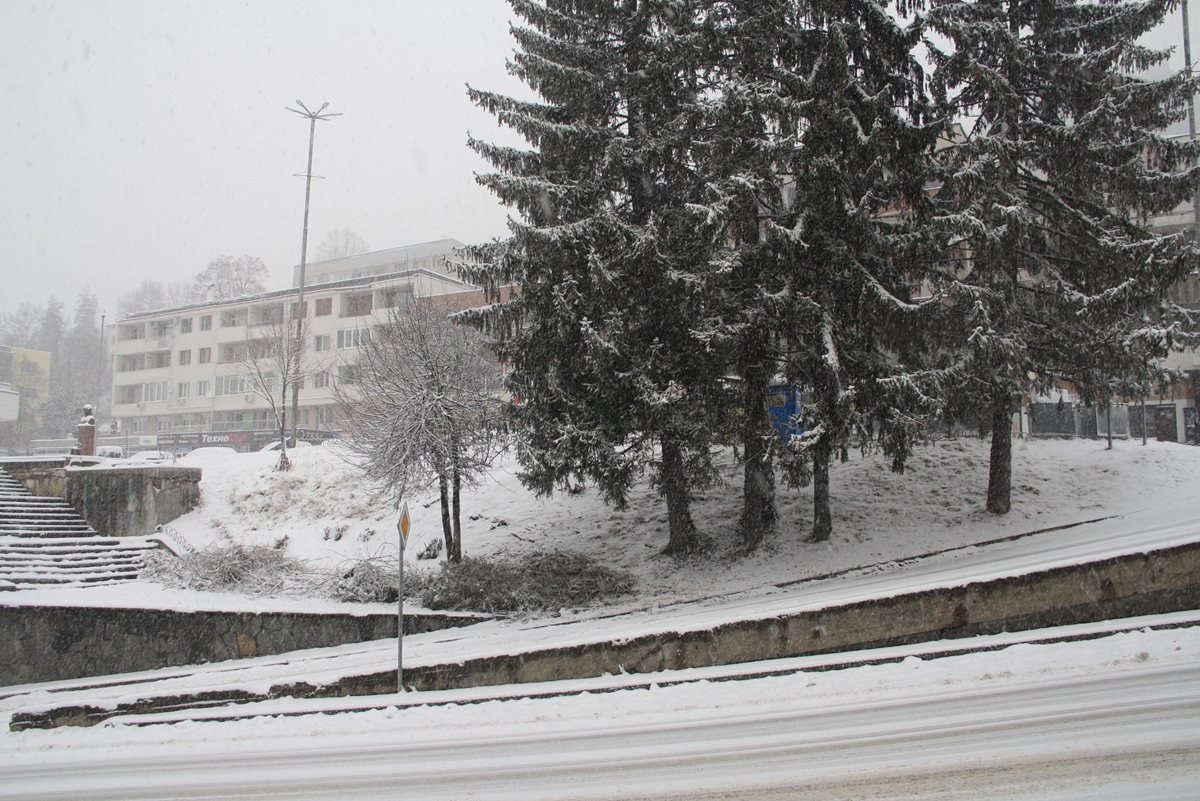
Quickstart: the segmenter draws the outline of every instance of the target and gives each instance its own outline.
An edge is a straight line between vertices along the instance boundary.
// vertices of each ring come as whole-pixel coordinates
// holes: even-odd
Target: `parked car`
[[[198,448],[191,451],[182,457],[182,461],[193,463],[198,463],[227,460],[236,457],[238,454],[234,448],[221,446],[211,446]]]
[[[135,463],[171,463],[175,461],[175,457],[173,453],[165,451],[155,450],[139,451],[133,454],[129,457],[129,461]]]
[[[277,440],[267,444],[260,448],[260,452],[275,451],[279,450],[280,446],[280,442]],[[297,442],[288,442],[288,449],[311,447],[311,443],[304,441]]]

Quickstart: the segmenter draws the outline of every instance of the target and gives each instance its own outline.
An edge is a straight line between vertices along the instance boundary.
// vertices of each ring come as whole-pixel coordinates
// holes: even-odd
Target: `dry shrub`
[[[169,587],[207,591],[234,591],[252,595],[269,595],[283,591],[290,584],[303,579],[306,575],[303,563],[287,555],[285,541],[283,547],[249,546],[238,544],[222,547],[211,547],[178,558],[166,551],[156,551],[149,554],[141,576]]]
[[[414,598],[428,609],[470,611],[494,614],[527,614],[569,607],[589,607],[610,598],[632,592],[633,579],[630,574],[607,567],[584,555],[562,552],[530,554],[519,558],[465,558],[458,564],[444,563],[439,570],[417,573],[410,579],[406,576],[406,597]]]
[[[372,557],[353,561],[348,567],[340,568],[337,572],[337,577],[331,582],[328,593],[334,600],[362,603],[394,603],[398,600],[397,565],[396,560],[379,557]]]

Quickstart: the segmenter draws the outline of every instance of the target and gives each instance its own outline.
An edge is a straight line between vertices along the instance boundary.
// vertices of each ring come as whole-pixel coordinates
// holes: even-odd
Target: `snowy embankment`
[[[592,489],[540,500],[520,485],[511,460],[500,466],[483,486],[463,493],[463,543],[466,556],[517,555],[542,549],[577,551],[634,574],[636,596],[620,600],[618,609],[641,608],[748,590],[863,567],[885,569],[897,560],[1062,525],[1173,505],[1191,497],[1200,482],[1200,449],[1158,442],[1117,441],[1110,452],[1103,442],[1084,440],[1032,440],[1013,443],[1013,511],[998,517],[984,510],[989,445],[977,439],[964,437],[917,447],[903,476],[892,473],[883,455],[855,453],[832,469],[834,533],[830,543],[804,543],[811,520],[811,489],[778,491],[780,529],[755,555],[743,555],[736,530],[740,504],[740,474],[731,461],[721,470],[724,483],[698,493],[692,510],[698,527],[715,545],[710,554],[681,560],[660,555],[666,538],[665,504],[642,482],[623,511],[606,506]],[[396,558],[396,512],[389,502],[375,499],[361,472],[333,444],[294,451],[295,470],[275,473],[273,453],[247,454],[203,465],[201,507],[170,524],[197,547],[238,543],[268,545],[284,542],[289,553],[323,571],[366,557]],[[184,592],[138,582],[125,587],[23,593],[22,603],[123,604],[192,608],[199,606],[254,611],[279,608],[283,602]],[[414,524],[406,559],[412,569],[432,564],[415,558],[425,543],[442,536],[436,494],[409,501]],[[334,604],[313,599],[304,604],[331,610]]]

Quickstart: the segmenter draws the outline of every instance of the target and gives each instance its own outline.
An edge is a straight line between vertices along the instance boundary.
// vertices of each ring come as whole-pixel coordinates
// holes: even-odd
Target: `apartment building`
[[[302,315],[307,319],[307,350],[304,383],[299,395],[298,428],[303,439],[318,440],[341,434],[331,388],[375,325],[415,298],[445,296],[445,303],[463,309],[482,300],[475,288],[443,272],[425,267],[318,283],[305,289],[302,311],[297,287],[229,300],[210,301],[131,315],[117,323],[113,349],[112,414],[120,436],[132,437],[141,447],[184,452],[205,445],[229,445],[241,450],[254,450],[278,437],[269,402],[255,393],[247,374],[247,350],[279,328],[280,321]]]
[[[425,270],[445,275],[451,274],[446,262],[455,260],[454,251],[464,247],[463,242],[450,238],[310,263],[305,266],[305,287],[313,286],[351,279],[382,275],[413,270]],[[293,273],[293,286],[298,288],[300,279],[300,268],[297,264]]]

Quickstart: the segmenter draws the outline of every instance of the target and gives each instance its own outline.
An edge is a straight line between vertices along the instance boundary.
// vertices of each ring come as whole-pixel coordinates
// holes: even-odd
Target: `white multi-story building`
[[[254,449],[272,440],[275,420],[268,401],[256,394],[247,378],[247,352],[284,319],[305,315],[308,331],[305,383],[299,394],[298,426],[306,439],[323,438],[338,433],[339,421],[332,393],[333,384],[372,327],[414,297],[446,296],[445,301],[457,309],[481,303],[482,296],[473,286],[427,266],[330,281],[306,282],[303,312],[297,307],[298,287],[228,300],[216,300],[131,315],[118,322],[113,350],[112,415],[122,435],[130,437],[142,448],[186,451],[202,445],[227,444],[242,450]],[[313,264],[317,276],[329,274],[319,268],[329,262]]]
[[[358,278],[376,276],[413,270],[428,270],[436,273],[451,274],[446,263],[455,260],[454,251],[464,247],[463,243],[451,238],[438,240],[311,263],[305,266],[305,287]],[[296,265],[293,275],[293,286],[298,287],[300,280],[300,266]]]

